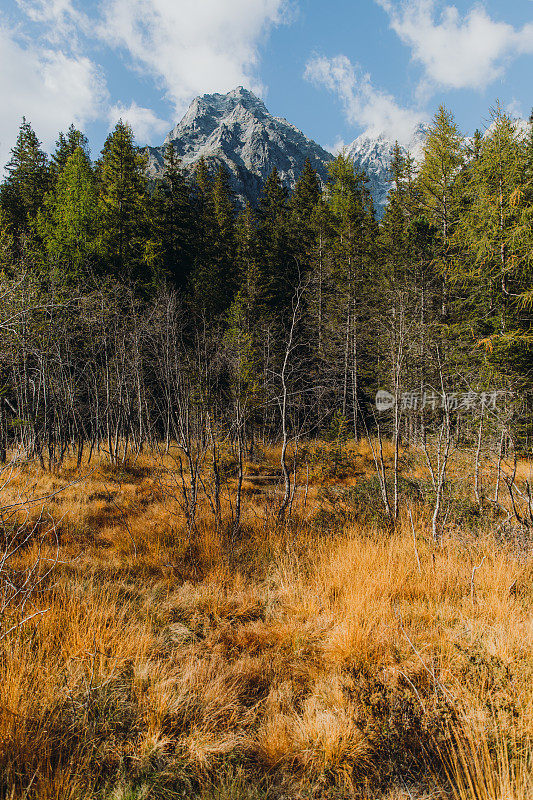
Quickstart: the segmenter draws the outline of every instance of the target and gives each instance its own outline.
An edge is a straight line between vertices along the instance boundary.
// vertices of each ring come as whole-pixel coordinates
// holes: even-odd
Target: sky
[[[0,167],[6,163],[23,115],[30,121],[46,149],[51,152],[59,130],[66,130],[72,121],[88,134],[93,157],[97,156],[109,131],[121,116],[132,125],[138,144],[159,144],[196,95],[212,92],[226,92],[242,84],[263,98],[272,114],[284,117],[329,150],[336,150],[362,133],[381,134],[408,144],[416,125],[430,120],[441,102],[453,111],[461,131],[467,135],[490,124],[490,110],[498,100],[511,116],[528,117],[533,105],[533,0],[458,0],[453,4],[435,0],[100,0],[0,0]]]

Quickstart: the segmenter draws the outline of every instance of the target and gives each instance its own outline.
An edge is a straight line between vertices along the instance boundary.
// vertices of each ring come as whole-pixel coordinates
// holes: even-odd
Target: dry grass
[[[403,516],[394,532],[387,531],[374,506],[371,451],[366,442],[331,457],[335,447],[316,442],[301,454],[296,473],[308,487],[298,492],[291,521],[278,526],[271,511],[276,490],[248,481],[241,538],[230,548],[224,526],[217,529],[207,507],[203,508],[192,545],[178,505],[161,492],[158,474],[171,467],[143,454],[132,466],[111,469],[103,460],[83,467],[84,481],[66,488],[45,504],[58,524],[60,562],[32,601],[32,610],[49,609],[0,642],[0,796],[11,798],[71,798],[77,800],[190,797],[225,800],[272,798],[455,798],[459,800],[524,800],[531,796],[531,738],[533,731],[533,627],[531,615],[533,559],[493,531],[495,520],[488,511],[466,528],[461,504],[437,547],[430,541],[427,506],[411,498],[420,570],[409,518]],[[15,473],[1,501],[21,495],[45,496],[79,477],[69,462],[56,476],[30,467]],[[248,476],[274,473],[278,453],[274,448],[246,467]],[[404,453],[406,481],[424,478],[420,458]],[[19,558],[20,567],[36,558],[31,546]],[[456,478],[461,497],[469,495],[460,481],[466,474],[463,464]],[[42,551],[53,558],[53,541]],[[365,505],[358,493],[370,491]]]

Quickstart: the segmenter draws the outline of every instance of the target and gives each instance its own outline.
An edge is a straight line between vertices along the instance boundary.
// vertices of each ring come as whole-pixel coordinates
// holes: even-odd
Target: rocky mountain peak
[[[228,171],[232,188],[239,202],[257,204],[263,185],[273,168],[277,168],[281,180],[289,189],[293,188],[308,158],[324,185],[328,177],[327,167],[334,157],[283,118],[273,116],[259,97],[242,85],[225,94],[217,93],[205,94],[194,99],[183,117],[169,132],[161,146],[147,148],[149,174],[155,178],[162,173],[164,145],[172,144],[186,172],[192,173],[199,160],[203,158],[214,168],[222,163]],[[364,132],[346,148],[346,152],[353,160],[356,166],[368,175],[370,188],[378,218],[382,215],[386,202],[390,184],[390,166],[394,141],[383,134],[373,135]],[[414,129],[408,148],[416,160],[420,158],[427,130],[423,124]]]
[[[395,141],[390,137],[384,134],[375,134],[363,133],[352,142],[346,149],[346,154],[351,157],[358,168],[365,171],[369,179],[369,188],[371,192],[378,217],[382,216],[385,207],[390,186],[390,169]],[[422,158],[424,144],[428,129],[426,125],[420,123],[414,130],[408,144],[402,148],[405,152],[409,151],[416,162]]]
[[[327,180],[327,165],[334,157],[285,120],[271,115],[262,100],[249,90],[240,86],[226,94],[205,94],[193,100],[184,116],[168,134],[162,146],[147,149],[149,174],[155,177],[162,171],[164,146],[171,142],[186,171],[193,171],[196,163],[203,158],[213,165],[222,164],[229,170],[232,187],[242,204],[248,201],[255,204],[258,200],[264,182],[275,165],[283,183],[289,188],[293,188],[302,171],[307,157],[323,182]]]

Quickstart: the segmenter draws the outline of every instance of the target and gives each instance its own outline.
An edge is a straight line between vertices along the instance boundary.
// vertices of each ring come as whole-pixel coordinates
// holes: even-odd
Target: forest
[[[391,169],[391,192],[383,219],[377,223],[364,177],[342,153],[331,163],[329,184],[323,188],[308,163],[290,196],[273,170],[257,209],[236,207],[224,168],[213,171],[200,160],[192,182],[186,180],[170,146],[166,154],[164,179],[148,182],[130,127],[120,122],[108,137],[99,159],[91,163],[86,137],[73,127],[59,138],[50,162],[28,122],[22,124],[0,192],[0,253],[3,281],[1,455],[15,442],[52,464],[72,448],[106,448],[114,460],[120,446],[138,451],[146,444],[179,438],[177,409],[190,406],[234,439],[272,441],[287,436],[319,436],[340,425],[355,440],[377,426],[373,397],[380,388],[398,397],[406,394],[500,391],[501,418],[487,423],[504,429],[517,445],[528,447],[531,411],[529,403],[533,186],[533,137],[497,108],[486,132],[463,140],[449,111],[440,108],[430,129],[420,167],[397,145]],[[381,419],[388,436],[394,424],[405,441],[416,442],[442,420],[426,409],[406,409],[403,420]],[[454,426],[468,439],[478,413],[454,414]]]
[[[343,152],[332,161],[326,186],[307,162],[292,192],[272,170],[257,208],[240,203],[222,166],[200,160],[191,178],[167,145],[163,178],[151,178],[130,126],[119,121],[93,162],[85,134],[71,125],[48,158],[31,124],[24,118],[0,190],[0,797],[12,800],[469,800],[526,800],[533,795],[532,461],[533,425],[533,125],[513,120],[496,104],[484,130],[464,138],[449,110],[440,106],[429,128],[421,160],[394,145],[388,201],[382,219],[376,215],[366,177]]]

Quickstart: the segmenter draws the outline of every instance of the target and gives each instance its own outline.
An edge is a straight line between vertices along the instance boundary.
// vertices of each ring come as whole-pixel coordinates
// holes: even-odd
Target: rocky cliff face
[[[284,119],[272,116],[261,100],[248,90],[240,87],[226,94],[206,94],[194,100],[183,118],[168,134],[164,144],[172,143],[186,171],[191,172],[202,157],[213,163],[223,164],[230,173],[232,187],[242,204],[247,200],[254,204],[258,201],[263,183],[275,165],[282,181],[289,188],[293,188],[308,158],[324,183],[327,178],[327,165],[334,157]],[[162,171],[164,146],[147,148],[149,175],[155,177]]]
[[[169,143],[173,145],[185,171],[191,173],[199,160],[203,157],[212,164],[224,164],[230,175],[232,188],[242,206],[247,200],[254,205],[258,202],[264,182],[275,166],[287,188],[292,189],[300,175],[307,157],[324,184],[328,180],[327,165],[333,160],[333,156],[284,119],[272,116],[263,102],[249,90],[240,87],[226,94],[206,94],[195,99],[180,122],[169,132],[162,146],[147,148],[149,176],[156,177],[162,173],[164,146]],[[383,136],[372,137],[362,133],[346,150],[358,168],[366,171],[378,218],[382,216],[388,193],[393,142]],[[421,125],[415,132],[409,149],[415,158],[420,156],[426,129]]]

